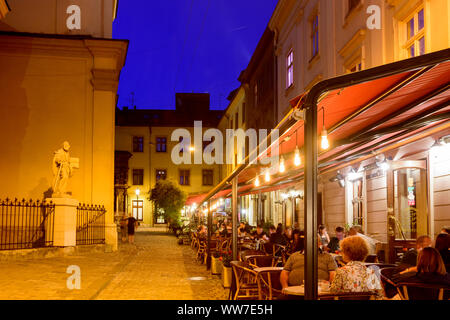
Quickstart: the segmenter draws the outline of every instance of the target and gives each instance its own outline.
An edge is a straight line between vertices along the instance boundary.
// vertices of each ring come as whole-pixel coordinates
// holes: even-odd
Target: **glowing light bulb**
[[[299,166],[301,165],[301,161],[300,152],[298,148],[299,147],[296,147],[295,152],[294,162],[295,166]]]
[[[265,177],[265,181],[268,182],[270,181],[270,177],[269,170],[266,170]]]
[[[321,134],[321,147],[324,151],[325,150],[329,148],[329,143],[327,135],[327,133],[326,129],[324,129]]]
[[[285,172],[285,165],[284,158],[281,156],[279,168],[279,172],[281,173]]]
[[[260,186],[260,183],[259,178],[257,175],[255,182],[255,186],[258,187]]]
[[[191,152],[195,151],[195,150],[194,146],[190,146],[189,149]]]

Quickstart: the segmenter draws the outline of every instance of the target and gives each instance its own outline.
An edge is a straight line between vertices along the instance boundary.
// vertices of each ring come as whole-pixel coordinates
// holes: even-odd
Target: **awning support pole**
[[[237,218],[238,220],[238,204],[237,200],[238,182],[238,178],[237,176],[233,178],[232,183],[232,255],[233,261],[237,261],[238,259],[238,244],[237,246],[238,237],[237,233],[238,223]]]
[[[211,249],[211,244],[212,224],[212,219],[211,204],[211,200],[208,200],[208,218],[207,225],[208,223],[207,231],[207,235],[208,239],[207,244],[207,257],[206,262],[207,270],[210,270],[211,264],[211,252],[210,247]]]
[[[305,196],[304,207],[305,245],[305,300],[317,300],[318,279],[317,274],[317,215],[317,165],[318,144],[317,137],[317,106],[314,104],[306,106],[305,127],[304,132],[305,140],[305,178],[304,182]]]

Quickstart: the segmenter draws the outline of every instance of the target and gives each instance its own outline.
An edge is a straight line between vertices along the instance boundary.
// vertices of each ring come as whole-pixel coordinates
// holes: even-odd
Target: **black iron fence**
[[[106,210],[104,206],[81,204],[77,207],[76,241],[76,245],[105,244],[105,216]]]
[[[0,201],[0,250],[25,249],[45,247],[53,245],[54,223],[54,215],[55,205],[51,202],[27,200],[23,199],[22,201],[16,199],[14,200],[6,199]]]

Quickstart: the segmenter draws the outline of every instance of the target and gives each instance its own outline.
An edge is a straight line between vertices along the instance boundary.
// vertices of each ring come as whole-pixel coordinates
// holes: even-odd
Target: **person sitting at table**
[[[286,244],[288,244],[292,242],[293,238],[293,231],[291,227],[286,227],[283,233],[283,236],[285,240]]]
[[[290,245],[289,249],[290,253],[299,252],[303,252],[304,248],[304,232],[299,230],[300,229],[294,229],[292,233],[293,234],[293,238],[290,244]]]
[[[372,255],[376,254],[376,249],[377,243],[381,242],[368,236],[363,233],[362,230],[361,226],[355,225],[349,229],[349,236],[358,236],[364,239],[366,242],[368,246],[369,251],[368,255]]]
[[[396,274],[393,274],[390,278],[394,283],[398,283],[402,282],[411,283],[440,284],[446,286],[450,286],[450,274],[446,271],[445,266],[439,251],[431,247],[424,247],[418,254],[417,265],[404,270]],[[415,290],[415,299],[424,300],[430,299],[429,295],[429,291],[425,290]],[[446,300],[450,297],[447,296],[443,298]]]
[[[304,280],[305,258],[304,254],[299,251],[297,251],[290,256],[286,262],[284,267],[280,275],[280,279],[281,285],[283,289],[289,286],[295,286],[302,285]],[[329,253],[322,251],[319,247],[318,258],[318,279],[327,281],[331,282],[334,278],[336,269],[338,268],[334,259]],[[318,241],[318,245],[321,243]]]
[[[279,225],[275,230],[275,226],[271,225],[269,229],[270,237],[269,235],[269,240],[271,244],[287,245],[286,244],[286,242],[282,234],[282,229]]]
[[[423,248],[432,246],[432,242],[431,238],[427,235],[421,235],[423,236],[419,236],[416,240],[416,244],[415,248],[411,249],[404,254],[401,261],[400,266],[401,268],[405,268],[415,266],[417,265],[417,260],[418,254]]]
[[[330,253],[336,253],[340,251],[340,241],[344,239],[345,235],[345,230],[343,227],[339,226],[335,228],[335,236],[330,238],[330,243],[329,241],[328,248]]]
[[[263,229],[262,225],[257,225],[257,227],[256,229],[251,235],[252,238],[258,240],[263,240],[268,241],[269,239]]]
[[[240,224],[238,228],[238,235],[239,237],[243,237],[247,235],[248,231],[249,228],[247,227],[246,223],[242,221],[241,223],[240,221]]]
[[[325,225],[319,225],[318,229],[319,237],[320,240],[322,245],[322,249],[328,251],[328,245],[330,241],[330,238],[327,232]]]
[[[435,247],[439,252],[443,260],[447,272],[450,272],[450,235],[445,233],[440,233],[436,238],[435,243]]]
[[[343,260],[346,264],[346,265],[338,269],[330,287],[330,291],[333,293],[356,292],[363,292],[376,291],[379,299],[384,295],[381,283],[374,270],[365,266],[363,262],[369,253],[369,249],[366,241],[361,236],[350,236],[341,241],[341,252]]]
[[[205,225],[201,224],[198,228],[197,231],[198,229],[198,238],[201,240],[206,239],[207,235],[207,229]]]

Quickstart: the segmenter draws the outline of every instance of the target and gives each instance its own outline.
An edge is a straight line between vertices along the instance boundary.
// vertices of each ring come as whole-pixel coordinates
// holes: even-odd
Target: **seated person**
[[[249,226],[245,222],[241,222],[238,228],[238,235],[239,237],[243,237],[246,236],[249,231]]]
[[[368,236],[363,233],[361,227],[357,225],[355,225],[349,229],[349,236],[359,236],[363,238],[366,242],[367,243],[369,252],[367,253],[370,255],[376,255],[376,244],[381,242]]]
[[[397,274],[394,274],[390,279],[395,283],[399,283],[403,282],[412,283],[439,284],[450,287],[450,275],[446,270],[439,251],[431,247],[424,247],[418,254],[417,265],[409,268]],[[429,289],[416,289],[414,292],[415,299],[423,300],[436,299],[430,293]],[[448,295],[445,299],[449,299]]]
[[[344,239],[341,243],[341,251],[343,259],[346,265],[338,269],[330,287],[330,291],[334,293],[357,292],[362,292],[377,291],[378,298],[384,297],[383,290],[379,279],[374,270],[366,267],[363,262],[368,254],[369,251],[367,243],[361,236],[351,236]]]
[[[197,230],[198,230],[198,238],[201,240],[206,239],[207,235],[207,230],[206,226],[202,224],[202,225],[199,226]]]
[[[450,272],[450,235],[446,233],[440,233],[436,238],[435,244],[435,248],[438,250],[441,256],[447,272]]]
[[[293,240],[291,241],[289,250],[291,253],[298,252],[303,252],[304,248],[304,232],[297,229],[294,229],[293,232]]]
[[[304,273],[305,257],[301,252],[297,251],[290,256],[287,261],[280,275],[280,281],[283,288],[290,286],[295,286],[302,285],[304,280]],[[337,266],[333,258],[330,254],[323,251],[319,249],[318,256],[318,279],[327,281],[331,282],[333,280]],[[320,241],[317,242],[320,244]]]
[[[318,229],[319,236],[320,242],[321,240],[323,250],[328,250],[328,245],[330,241],[330,238],[327,232],[325,225],[320,225]]]
[[[418,254],[423,248],[432,246],[432,241],[430,237],[426,235],[425,235],[418,237],[416,241],[416,248],[410,250],[404,254],[400,264],[400,267],[405,268],[418,265],[417,264],[417,260]]]
[[[330,238],[330,243],[328,244],[329,252],[334,253],[336,253],[340,251],[340,244],[339,246],[340,241],[344,239],[345,235],[345,231],[343,227],[338,226],[338,227],[335,228],[335,236]]]
[[[275,230],[275,226],[271,225],[273,226],[270,226],[269,231],[270,234],[269,239],[270,243],[273,244],[286,245],[286,241],[282,234],[282,227],[281,229],[279,225]]]
[[[258,225],[256,229],[251,235],[253,239],[259,240],[263,240],[268,241],[269,239],[263,229],[262,225]]]
[[[293,240],[293,231],[291,227],[287,227],[287,229],[286,227],[283,233],[283,236],[287,245],[288,244]]]

